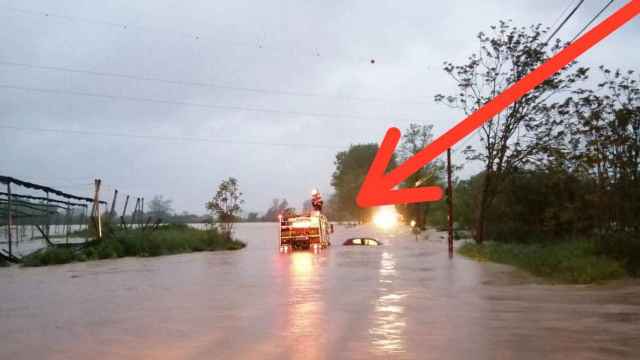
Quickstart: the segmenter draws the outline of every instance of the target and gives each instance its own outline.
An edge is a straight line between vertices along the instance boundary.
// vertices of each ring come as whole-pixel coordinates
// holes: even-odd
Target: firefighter
[[[323,201],[319,192],[315,189],[313,189],[312,192],[312,196],[311,203],[314,210],[318,211],[322,211],[323,203]]]

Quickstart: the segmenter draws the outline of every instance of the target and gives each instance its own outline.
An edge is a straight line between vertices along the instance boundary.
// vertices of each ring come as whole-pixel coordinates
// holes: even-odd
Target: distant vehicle
[[[330,245],[330,234],[333,233],[333,226],[321,212],[322,206],[322,201],[319,193],[315,189],[312,193],[313,205],[313,210],[306,214],[301,215],[291,214],[281,214],[278,216],[280,224],[279,229],[279,243],[281,251],[296,250],[306,250],[311,249],[316,250],[325,248]]]
[[[345,246],[378,246],[382,245],[382,243],[376,239],[363,237],[361,238],[351,238],[346,240],[343,244]]]

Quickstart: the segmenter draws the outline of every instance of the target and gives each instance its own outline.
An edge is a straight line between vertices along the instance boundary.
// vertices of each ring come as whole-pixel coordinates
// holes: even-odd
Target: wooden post
[[[80,218],[79,230],[82,230],[82,225],[85,224],[85,220],[87,207],[85,206],[84,206],[81,213]],[[85,244],[88,240],[88,225],[85,232]]]
[[[111,204],[111,208],[109,213],[109,217],[112,218],[115,216],[115,208],[118,194],[118,190],[116,189],[115,188],[113,198]]]
[[[7,183],[7,188],[8,200],[7,204],[8,208],[8,221],[7,225],[8,229],[8,252],[10,258],[12,255],[12,235],[11,231],[12,219],[12,209],[11,196],[12,198],[10,182],[9,180]]]
[[[47,200],[46,209],[46,225],[45,232],[46,230],[47,239],[50,235],[50,216],[49,197],[49,193],[47,190],[46,195]]]
[[[101,222],[100,205],[100,200],[99,195],[101,183],[101,179],[95,179],[94,182],[95,187],[94,200],[94,212],[97,217],[97,222],[96,220],[98,235],[98,240],[102,239],[102,226]]]
[[[125,220],[126,212],[129,200],[129,195],[126,196],[126,197],[124,206],[123,211],[121,215],[121,222],[122,226],[126,229],[126,224]]]
[[[447,180],[448,184],[447,191],[448,213],[448,247],[449,257],[452,258],[453,254],[453,198],[452,180],[451,157],[451,151],[450,147],[447,151]]]
[[[141,226],[145,225],[144,224],[144,197],[142,197],[141,200],[140,214]]]
[[[68,244],[69,240],[69,235],[71,223],[70,206],[71,205],[67,204],[66,213],[65,230],[66,230],[65,234],[66,238],[65,242]]]
[[[132,220],[131,222],[132,228],[135,228],[139,212],[140,200],[140,198],[136,198],[136,202],[134,210],[132,216]]]

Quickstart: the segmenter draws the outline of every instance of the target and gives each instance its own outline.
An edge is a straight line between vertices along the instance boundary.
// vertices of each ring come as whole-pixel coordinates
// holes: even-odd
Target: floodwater
[[[527,359],[640,358],[640,283],[631,280],[600,286],[552,286],[506,266],[473,262],[458,256],[449,261],[444,240],[435,232],[426,240],[416,241],[406,228],[387,233],[368,227],[336,228],[332,247],[318,254],[306,253],[280,254],[276,245],[277,224],[239,224],[236,235],[249,244],[241,251],[190,254],[153,258],[130,258],[39,268],[0,268],[0,359],[344,359]],[[385,243],[379,247],[343,247],[340,242],[353,235],[372,235]]]
[[[19,257],[27,255],[30,253],[47,246],[46,242],[40,233],[37,231],[35,226],[23,225],[12,227],[12,254]],[[75,237],[69,233],[86,228],[85,226],[76,224],[68,226],[60,225],[51,225],[50,230],[51,242],[56,243],[81,243],[86,241],[87,239],[83,237]],[[8,252],[8,234],[6,225],[0,227],[0,251]]]

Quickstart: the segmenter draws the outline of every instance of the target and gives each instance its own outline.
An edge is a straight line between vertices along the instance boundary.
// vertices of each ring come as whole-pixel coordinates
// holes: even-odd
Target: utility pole
[[[11,200],[12,196],[11,191],[10,181],[8,181],[7,184],[7,190],[8,200],[7,204],[8,208],[8,221],[7,225],[8,229],[8,252],[10,259],[12,256],[12,234],[11,230],[12,220],[12,204]]]
[[[451,150],[449,147],[447,150],[447,180],[448,184],[447,189],[448,215],[448,249],[449,257],[452,258],[453,256],[453,198],[452,179],[451,156]]]

